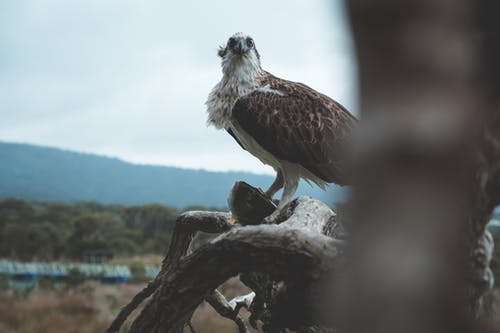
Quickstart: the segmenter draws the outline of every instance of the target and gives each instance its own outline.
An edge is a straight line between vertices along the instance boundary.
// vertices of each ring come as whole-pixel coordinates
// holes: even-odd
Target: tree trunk
[[[362,120],[355,151],[357,179],[354,192],[354,228],[349,251],[351,284],[345,300],[348,306],[337,310],[344,313],[344,330],[354,332],[457,332],[474,330],[482,296],[491,286],[492,279],[488,264],[491,254],[491,243],[485,228],[494,207],[500,203],[498,101],[492,104],[491,87],[495,86],[498,99],[498,76],[486,76],[486,59],[495,60],[494,68],[498,69],[498,20],[491,13],[485,21],[477,21],[477,13],[492,5],[493,1],[433,1],[350,0],[349,9],[359,61]],[[486,13],[499,12],[489,8]]]

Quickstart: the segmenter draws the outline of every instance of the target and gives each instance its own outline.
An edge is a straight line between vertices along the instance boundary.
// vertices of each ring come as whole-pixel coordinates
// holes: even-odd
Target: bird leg
[[[298,186],[298,179],[296,178],[285,176],[284,179],[284,187],[282,195],[277,207],[275,211],[271,214],[263,219],[262,222],[264,224],[269,224],[276,220],[281,213],[281,211],[293,198]]]
[[[277,208],[277,211],[281,210],[284,206],[285,206],[292,200],[295,193],[298,187],[298,178],[290,177],[287,176],[285,179],[283,192]]]
[[[284,185],[284,181],[281,169],[278,169],[276,177],[274,181],[269,188],[264,194],[270,199],[272,200],[277,191],[279,191]]]

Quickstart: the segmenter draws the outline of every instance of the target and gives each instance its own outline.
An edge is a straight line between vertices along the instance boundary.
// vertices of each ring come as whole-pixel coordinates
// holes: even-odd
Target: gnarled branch
[[[293,201],[277,214],[271,225],[239,226],[231,224],[231,214],[218,212],[187,212],[178,217],[170,246],[159,275],[122,310],[107,332],[116,332],[129,314],[143,299],[153,293],[151,299],[133,323],[130,332],[179,332],[189,321],[195,309],[203,300],[207,300],[220,314],[235,321],[240,331],[245,332],[246,326],[237,313],[245,301],[235,302],[234,310],[221,294],[216,291],[217,286],[231,277],[239,274],[251,286],[257,273],[262,284],[254,284],[255,297],[250,308],[266,313],[262,319],[266,330],[277,332],[286,327],[302,327],[317,323],[314,317],[321,302],[311,302],[310,295],[321,295],[322,281],[339,268],[342,262],[341,256],[342,242],[331,237],[338,229],[333,211],[320,201],[302,197]],[[258,191],[249,191],[250,185],[239,183],[233,189],[232,197],[246,195],[254,196],[252,201],[237,199],[235,203],[261,202],[267,199]],[[222,234],[188,254],[188,248],[197,231]],[[236,209],[239,213],[236,218],[252,221],[251,217],[240,214],[246,210]],[[276,293],[269,295],[264,293],[268,286],[275,286]],[[258,300],[262,300],[262,309],[260,309]],[[262,214],[255,214],[258,219],[262,218]]]

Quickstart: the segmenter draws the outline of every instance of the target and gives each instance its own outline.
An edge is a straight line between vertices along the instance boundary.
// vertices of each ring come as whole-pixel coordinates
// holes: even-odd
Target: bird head
[[[239,32],[231,36],[228,40],[225,46],[221,46],[218,51],[218,56],[222,58],[222,66],[227,70],[236,67],[255,67],[256,69],[260,69],[260,56],[255,46],[253,38],[243,33]]]

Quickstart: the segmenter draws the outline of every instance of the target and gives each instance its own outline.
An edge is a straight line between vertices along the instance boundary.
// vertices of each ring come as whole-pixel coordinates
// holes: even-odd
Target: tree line
[[[80,202],[71,204],[30,202],[18,199],[0,200],[0,258],[24,261],[41,261],[66,260],[88,261],[91,256],[98,255],[108,258],[147,254],[164,254],[169,244],[172,231],[177,215],[188,210],[221,210],[213,207],[193,206],[183,209],[157,204],[136,206],[106,205],[93,202]],[[490,229],[495,240],[495,250],[492,265],[496,280],[500,282],[500,228]],[[500,213],[495,217],[500,220]]]
[[[0,200],[0,257],[24,261],[37,261],[70,260],[87,261],[94,256],[109,258],[133,255],[150,254],[163,254],[169,243],[176,216],[183,211],[173,207],[157,204],[137,206],[105,205],[93,202],[82,202],[71,204],[30,202],[17,199]],[[189,210],[196,209],[204,210],[209,208],[201,207],[185,207]]]

